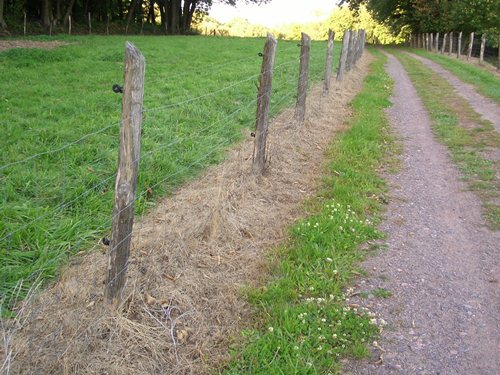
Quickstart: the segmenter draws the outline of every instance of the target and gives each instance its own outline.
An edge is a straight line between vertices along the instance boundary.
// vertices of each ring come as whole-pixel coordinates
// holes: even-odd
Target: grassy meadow
[[[122,96],[112,92],[113,83],[122,84],[124,43],[128,39],[141,50],[146,59],[146,74],[143,131],[136,211],[141,214],[163,196],[207,166],[222,160],[227,147],[249,135],[254,126],[258,77],[264,39],[203,37],[87,36],[56,39],[69,44],[52,50],[30,49],[14,49],[0,53],[0,107],[2,136],[0,140],[0,273],[0,300],[8,305],[22,297],[34,282],[53,278],[68,255],[91,248],[104,235],[109,236],[118,150],[118,140]],[[272,116],[295,101],[300,49],[295,41],[279,41],[276,58],[271,109]],[[324,70],[326,42],[312,42],[310,72],[311,81],[321,81]],[[334,66],[339,62],[336,47]]]

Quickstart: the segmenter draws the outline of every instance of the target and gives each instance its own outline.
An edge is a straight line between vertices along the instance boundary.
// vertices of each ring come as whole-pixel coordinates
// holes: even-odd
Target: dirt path
[[[393,129],[403,142],[402,171],[388,178],[392,196],[387,211],[387,219],[380,229],[388,234],[387,249],[365,262],[364,266],[371,276],[359,282],[357,290],[370,292],[375,288],[385,288],[394,295],[386,300],[372,297],[352,301],[368,306],[389,323],[378,343],[386,352],[375,349],[376,358],[363,362],[346,364],[346,373],[358,374],[500,374],[500,239],[500,234],[489,231],[481,215],[481,203],[475,195],[468,191],[457,170],[451,165],[446,149],[434,139],[429,118],[408,76],[397,59],[390,55],[387,70],[395,82],[395,91],[392,99],[393,105],[388,113]],[[382,363],[376,363],[381,354]]]
[[[458,94],[468,101],[472,108],[485,119],[492,123],[496,130],[500,132],[500,105],[478,93],[473,86],[462,81],[450,72],[437,63],[426,58],[410,53],[408,53],[409,55],[423,63],[423,64],[437,73],[447,80],[455,89]]]

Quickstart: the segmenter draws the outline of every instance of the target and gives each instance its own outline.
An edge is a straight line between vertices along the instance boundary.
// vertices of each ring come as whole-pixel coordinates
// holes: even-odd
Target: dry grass
[[[342,130],[349,113],[348,104],[361,88],[370,58],[366,55],[346,78],[343,87],[333,84],[330,95],[322,96],[320,87],[313,88],[308,99],[308,115],[303,127],[292,124],[293,110],[285,110],[270,126],[269,151],[269,166],[264,176],[256,178],[251,172],[253,141],[251,137],[228,152],[227,160],[218,166],[208,169],[204,175],[179,189],[173,196],[161,201],[153,211],[135,225],[127,284],[122,306],[116,312],[103,304],[103,285],[107,258],[104,250],[76,257],[55,285],[21,304],[22,317],[4,323],[2,329],[4,337],[4,373],[21,374],[164,374],[205,374],[227,362],[229,345],[237,335],[242,322],[251,319],[251,312],[242,295],[242,287],[262,283],[267,274],[264,258],[266,251],[286,239],[286,227],[302,215],[301,202],[315,191],[322,169],[323,151],[336,133]]]
[[[0,40],[0,52],[15,48],[28,48],[49,49],[53,49],[64,45],[68,45],[69,43],[58,41],[44,41],[22,40]]]

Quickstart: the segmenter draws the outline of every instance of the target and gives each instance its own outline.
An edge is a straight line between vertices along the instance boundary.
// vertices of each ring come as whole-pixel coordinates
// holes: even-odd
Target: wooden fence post
[[[441,54],[444,54],[446,49],[446,41],[448,34],[446,33],[444,33],[442,46],[441,50]]]
[[[461,55],[462,40],[462,36],[463,34],[464,33],[460,32],[458,37],[457,54],[457,59],[460,59]]]
[[[434,34],[432,33],[430,33],[430,40],[429,49],[428,47],[429,52],[432,52],[434,44]]]
[[[23,33],[25,37],[26,36],[27,26],[27,15],[25,11],[24,13],[23,29]]]
[[[333,58],[334,38],[335,34],[333,30],[329,29],[328,32],[328,40],[326,58],[325,75],[324,80],[323,93],[328,93],[329,91],[330,86],[331,74]]]
[[[435,53],[438,53],[439,51],[439,39],[440,33],[438,32],[436,33],[435,44]]]
[[[481,65],[484,61],[484,53],[486,42],[486,35],[487,34],[483,33],[481,39],[480,56],[480,63]]]
[[[347,58],[347,62],[346,67],[347,71],[351,70],[353,66],[353,62],[354,48],[357,37],[357,35],[356,31],[352,30],[351,30],[348,48]]]
[[[72,18],[70,14],[68,17],[68,35],[71,35],[72,27]]]
[[[273,35],[268,32],[263,54],[263,59],[260,76],[257,103],[256,128],[255,137],[254,155],[253,160],[253,169],[255,173],[262,174],[264,170],[266,161],[266,144],[268,128],[268,118],[273,74],[275,55],[277,42]]]
[[[453,32],[450,32],[449,35],[449,47],[448,54],[450,57],[452,53],[453,43],[453,34],[454,36]]]
[[[121,293],[125,284],[130,248],[134,214],[134,207],[140,151],[140,142],[144,88],[145,58],[135,46],[128,42],[126,44],[124,82],[122,105],[122,115],[120,135],[120,145],[117,177],[116,175],[111,241],[108,253],[108,263],[105,290],[106,302],[110,304],[118,304],[121,299]]]
[[[91,14],[92,13],[88,12],[88,20],[89,34],[93,33],[92,32],[91,21]]]
[[[337,74],[336,80],[340,82],[341,80],[342,82],[346,69],[347,57],[348,51],[348,47],[350,40],[351,31],[349,30],[345,30],[344,33],[343,38],[341,55],[339,61],[339,68]]]
[[[474,40],[474,32],[471,32],[470,37],[469,46],[468,48],[467,59],[468,61],[471,57],[472,51]]]
[[[309,36],[305,33],[301,33],[301,40],[300,63],[298,83],[297,97],[295,109],[295,121],[299,124],[303,123],[305,119],[306,105],[306,100],[308,84],[308,75],[310,55],[310,48],[311,40]]]
[[[110,16],[111,15],[107,14],[106,23],[106,35],[109,35],[109,26]]]

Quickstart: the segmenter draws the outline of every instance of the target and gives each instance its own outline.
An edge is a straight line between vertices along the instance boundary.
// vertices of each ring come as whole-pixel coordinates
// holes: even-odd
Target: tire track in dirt
[[[465,99],[477,113],[481,115],[485,119],[491,122],[495,129],[500,133],[500,105],[478,93],[472,85],[465,83],[453,74],[434,61],[428,59],[411,53],[407,54],[416,59],[448,81],[448,83],[454,87],[457,93]]]
[[[360,281],[356,288],[358,292],[369,292],[376,288],[387,288],[394,296],[384,299],[354,297],[351,301],[367,306],[389,322],[381,336],[379,345],[386,350],[374,349],[376,357],[368,361],[345,363],[346,374],[500,374],[500,264],[499,233],[489,231],[481,215],[481,203],[473,193],[468,191],[457,170],[452,165],[446,149],[434,139],[429,118],[404,68],[394,56],[390,55],[387,71],[396,83],[388,116],[392,127],[403,143],[402,168],[398,174],[387,177],[391,193],[386,220],[380,229],[388,234],[387,249],[366,261],[363,266],[369,273],[369,278]]]

